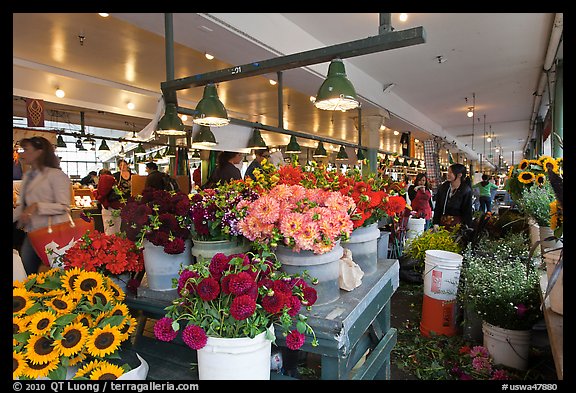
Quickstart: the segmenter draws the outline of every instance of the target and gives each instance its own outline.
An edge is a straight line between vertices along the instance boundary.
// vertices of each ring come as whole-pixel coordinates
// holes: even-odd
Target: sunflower
[[[112,291],[107,289],[103,286],[98,286],[100,287],[95,287],[90,290],[87,295],[88,299],[92,305],[97,305],[99,301],[104,306],[109,303],[114,303],[114,295]]]
[[[28,322],[30,321],[29,317],[25,317],[13,316],[13,334],[17,334],[26,331],[27,329]]]
[[[74,321],[74,322],[78,322],[82,323],[82,325],[88,328],[95,326],[94,322],[94,318],[89,314],[85,313],[80,313],[82,314],[78,314],[78,315]]]
[[[74,357],[70,357],[68,361],[68,366],[72,367],[82,362],[86,359],[86,354],[83,350],[83,352],[81,352],[75,356]]]
[[[76,301],[71,296],[65,295],[61,295],[63,296],[55,297],[47,301],[46,304],[48,306],[53,310],[59,315],[64,314],[70,314],[75,309],[76,305]]]
[[[511,178],[515,167],[512,164],[509,168],[508,175],[507,174],[508,178]]]
[[[20,352],[13,351],[13,379],[15,379],[23,375],[23,373],[26,368],[26,363],[24,354]]]
[[[94,288],[102,287],[104,279],[102,275],[97,272],[93,272],[81,271],[78,277],[74,282],[73,286],[74,290],[82,293],[87,294]]]
[[[30,293],[24,288],[14,288],[13,291],[13,314],[20,315],[24,315],[25,313],[33,304],[32,300],[30,298]]]
[[[545,169],[545,162],[550,161],[548,160],[552,160],[556,161],[553,158],[547,155],[542,155],[536,160],[541,167]]]
[[[30,323],[28,329],[34,334],[41,335],[48,334],[54,323],[56,319],[56,315],[50,311],[39,311],[31,316]]]
[[[105,361],[103,361],[100,367],[94,370],[90,375],[89,380],[115,380],[119,378],[119,377],[125,373],[123,368]]]
[[[59,362],[59,358],[56,358],[48,362],[40,364],[32,364],[29,359],[26,362],[26,367],[23,373],[26,376],[30,378],[35,379],[43,377],[47,377],[50,372],[58,368]]]
[[[548,171],[548,169],[551,169],[554,173],[558,174],[559,172],[559,166],[557,160],[554,159],[550,157],[548,157],[542,162],[542,166],[545,171]]]
[[[120,302],[124,300],[126,296],[125,292],[112,280],[108,278],[108,287],[113,293],[115,298]]]
[[[114,305],[109,314],[112,315],[118,315],[129,316],[130,314],[129,310],[126,304],[122,303],[118,303]]]
[[[546,175],[542,174],[537,174],[535,180],[536,184],[538,184],[540,186],[544,185],[546,181]]]
[[[50,362],[55,359],[59,359],[59,355],[54,345],[54,341],[50,338],[44,336],[38,335],[31,335],[26,346],[27,356],[28,360],[34,364],[41,364]]]
[[[88,328],[79,322],[77,322],[65,327],[62,332],[62,339],[55,341],[55,346],[61,355],[69,357],[78,354],[82,349],[87,338],[88,338],[89,334]]]
[[[128,340],[130,336],[136,329],[138,322],[134,317],[129,317],[124,320],[124,323],[119,326],[119,329],[122,335],[121,336],[121,340],[123,341]]]
[[[76,267],[66,271],[61,277],[61,285],[64,290],[68,293],[71,294],[75,292],[74,289],[74,283],[76,280],[80,275],[82,271],[78,268]]]
[[[533,182],[535,180],[535,176],[532,172],[528,171],[523,171],[525,172],[521,172],[518,176],[518,180],[523,183],[525,184],[529,184]]]
[[[520,170],[525,170],[530,165],[530,161],[526,159],[522,159],[519,164],[518,167]]]
[[[116,351],[121,342],[121,335],[120,330],[116,327],[112,327],[107,325],[102,328],[96,328],[89,337],[86,344],[90,355],[98,357],[103,357]]]
[[[74,377],[74,379],[81,377],[84,377],[90,373],[95,369],[99,367],[102,362],[103,361],[97,360],[93,360],[78,370]]]
[[[558,204],[558,200],[555,200],[550,203],[550,227],[553,231],[554,230],[561,224],[562,224],[563,219],[562,214],[562,210],[559,206]]]
[[[18,288],[24,288],[24,285],[26,281],[26,279],[22,281],[16,280],[13,281],[13,289]]]

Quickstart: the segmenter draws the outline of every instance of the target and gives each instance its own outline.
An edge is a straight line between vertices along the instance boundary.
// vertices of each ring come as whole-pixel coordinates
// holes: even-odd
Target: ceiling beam
[[[209,83],[216,83],[282,71],[331,61],[336,58],[341,59],[365,55],[418,44],[426,43],[425,29],[421,26],[400,31],[387,32],[371,37],[298,53],[232,67],[212,72],[161,82],[161,89],[165,96],[174,91],[203,86]]]

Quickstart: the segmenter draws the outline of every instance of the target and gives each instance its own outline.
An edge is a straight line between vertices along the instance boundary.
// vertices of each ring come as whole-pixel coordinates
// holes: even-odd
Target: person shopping
[[[100,203],[104,232],[106,235],[110,235],[120,232],[121,226],[120,210],[124,204],[122,203],[120,195],[116,193],[114,188],[117,184],[116,180],[109,169],[104,168],[99,171],[99,177],[97,189],[94,192],[96,200]]]
[[[492,191],[499,189],[494,183],[490,182],[490,177],[486,174],[482,174],[482,181],[477,183],[472,186],[473,189],[479,189],[479,195],[480,211],[485,212],[491,212],[492,196]]]
[[[223,184],[235,180],[242,180],[241,170],[236,166],[242,161],[243,153],[232,152],[228,151],[219,152],[218,159],[218,164],[209,179],[202,188],[204,189],[216,187],[219,183]]]
[[[432,199],[432,193],[428,183],[427,178],[425,173],[420,173],[416,176],[415,183],[408,188],[408,196],[411,202],[412,210],[416,212],[416,218],[425,218],[425,230],[429,228],[431,223],[433,206]]]
[[[463,164],[455,163],[449,166],[447,174],[447,180],[440,185],[436,194],[436,199],[432,225],[441,225],[449,228],[459,224],[465,225],[471,228],[472,224],[472,191],[466,168]]]
[[[50,224],[57,224],[69,220],[71,197],[71,181],[67,174],[60,169],[60,162],[55,153],[54,146],[45,137],[36,137],[21,139],[20,144],[23,149],[21,159],[24,164],[30,165],[30,169],[25,172],[22,183],[16,207],[13,211],[13,221],[27,233],[37,229],[46,227]],[[26,236],[20,250],[20,255],[27,275],[37,273],[42,261],[34,249],[28,236]]]

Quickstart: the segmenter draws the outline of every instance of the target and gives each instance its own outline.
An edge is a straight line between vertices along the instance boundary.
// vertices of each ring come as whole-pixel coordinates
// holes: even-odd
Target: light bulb
[[[403,22],[407,21],[408,17],[408,14],[406,13],[400,13],[399,18],[399,20]]]
[[[205,53],[205,57],[209,60],[213,60],[214,58],[214,56],[208,53]]]
[[[62,98],[66,95],[65,94],[64,90],[63,90],[59,88],[58,88],[55,93],[55,94],[58,98]]]
[[[469,108],[467,113],[467,117],[471,118],[472,117],[474,116],[473,108]]]

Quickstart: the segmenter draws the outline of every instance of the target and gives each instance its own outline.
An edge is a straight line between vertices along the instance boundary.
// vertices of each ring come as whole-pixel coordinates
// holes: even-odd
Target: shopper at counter
[[[20,144],[23,150],[21,157],[23,164],[30,165],[30,169],[24,174],[17,204],[13,211],[13,222],[18,222],[18,226],[28,233],[39,228],[47,227],[49,223],[55,224],[68,221],[71,197],[71,181],[67,174],[60,169],[60,162],[55,153],[53,144],[45,138],[34,136],[36,137],[21,139]],[[21,247],[20,255],[27,275],[37,272],[42,262],[32,246],[30,239],[26,236]]]
[[[131,194],[131,183],[132,173],[128,164],[124,159],[118,159],[118,171],[113,174],[114,178],[115,178],[118,185],[119,190],[123,193],[124,198],[128,198]]]
[[[101,211],[104,233],[109,235],[120,232],[121,227],[120,210],[123,206],[120,195],[116,193],[115,188],[117,184],[116,180],[109,169],[104,168],[100,170],[99,175],[98,186],[94,193],[96,198],[101,205]]]

